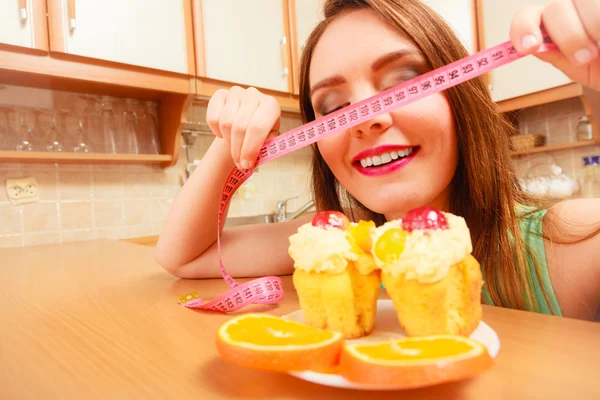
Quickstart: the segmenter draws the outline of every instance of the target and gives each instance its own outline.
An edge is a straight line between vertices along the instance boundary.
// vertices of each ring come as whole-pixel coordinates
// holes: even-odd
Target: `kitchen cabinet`
[[[471,55],[478,50],[477,46],[475,10],[475,4],[474,0],[420,0],[436,12],[451,26],[457,36]]]
[[[54,52],[131,65],[184,74],[193,74],[195,70],[193,48],[193,31],[191,17],[191,3],[187,0],[104,0],[100,1],[78,0],[48,0],[49,14],[50,51]]]
[[[322,8],[324,0],[288,0],[290,5],[290,11],[289,15],[291,31],[292,59],[292,68],[294,87],[294,93],[299,93],[299,67],[303,49],[309,35],[316,26],[323,18]]]
[[[48,47],[46,10],[46,4],[45,0],[2,0],[0,3],[0,14],[1,18],[0,27],[0,44],[3,44],[25,48],[47,51]]]
[[[291,0],[294,4],[294,11],[291,16],[294,18],[298,54],[301,55],[305,42],[312,31],[323,18],[322,8],[324,0]]]
[[[195,32],[196,43],[201,42],[204,49],[197,56],[200,60],[198,64],[198,76],[240,85],[253,86],[283,92],[290,92],[292,85],[290,68],[291,60],[289,38],[289,24],[287,24],[288,4],[287,0],[195,0],[194,10]]]
[[[491,93],[493,100],[498,102],[523,96],[558,87],[572,82],[566,75],[551,65],[541,61],[534,56],[529,56],[513,62],[491,72],[489,79]],[[528,4],[547,5],[552,0],[505,0],[501,2],[494,0],[478,0],[481,14],[482,38],[485,47],[491,47],[510,40],[509,36],[512,19],[519,9]]]

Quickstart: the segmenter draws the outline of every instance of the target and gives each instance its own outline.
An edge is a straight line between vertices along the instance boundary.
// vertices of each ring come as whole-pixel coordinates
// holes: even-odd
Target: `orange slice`
[[[487,350],[481,343],[461,336],[447,335],[436,335],[433,336],[412,337],[377,343],[353,344],[345,344],[340,357],[340,374],[350,381],[366,384],[410,388],[429,385],[458,380],[474,376],[491,366],[492,360]]]
[[[226,361],[242,367],[280,371],[309,370],[329,370],[337,364],[344,339],[340,333],[313,328],[300,323],[265,314],[249,313],[231,319],[219,328],[216,343],[219,354]]]

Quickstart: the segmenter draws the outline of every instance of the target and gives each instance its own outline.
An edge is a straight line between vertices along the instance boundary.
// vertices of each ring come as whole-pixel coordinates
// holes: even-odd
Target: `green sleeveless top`
[[[533,254],[539,265],[540,277],[536,279],[537,274],[533,259],[526,253],[526,258],[532,278],[533,291],[538,310],[544,314],[552,314],[553,309],[556,315],[562,316],[560,308],[552,286],[548,270],[544,241],[542,234],[542,222],[547,210],[541,210],[525,216],[519,216],[519,212],[526,212],[533,209],[529,209],[522,207],[517,207],[517,214],[520,233],[525,243],[530,247]],[[485,303],[489,305],[494,305],[484,284],[482,293],[482,297]],[[552,307],[552,310],[549,306],[542,290],[542,284]],[[536,309],[529,304],[527,308],[531,311]]]

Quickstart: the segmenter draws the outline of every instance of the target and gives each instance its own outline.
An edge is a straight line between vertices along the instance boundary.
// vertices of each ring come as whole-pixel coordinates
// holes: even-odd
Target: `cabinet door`
[[[493,101],[501,101],[537,92],[570,83],[570,79],[560,71],[549,64],[542,62],[534,56],[529,56],[513,62],[491,72],[491,78],[490,87]],[[528,4],[548,5],[553,0],[505,0],[501,2],[494,0],[482,0],[482,5],[484,41],[486,47],[491,47],[509,40],[510,27],[513,17],[520,8]]]
[[[324,0],[295,0],[295,16],[296,30],[298,49],[298,54],[301,55],[305,42],[312,31],[323,18],[323,14],[322,9]]]
[[[202,20],[203,28],[200,36],[196,36],[196,40],[203,40],[204,50],[205,73],[206,77],[223,81],[285,92],[289,91],[290,74],[288,61],[289,39],[286,35],[284,23],[284,0],[202,0]]]
[[[48,50],[46,7],[45,0],[0,0],[0,43],[5,44],[33,49]]]
[[[189,74],[194,72],[193,53],[193,41],[191,15],[191,3],[187,0],[104,0],[100,1],[80,0],[48,0],[50,20],[51,51],[161,70]]]
[[[295,29],[295,37],[292,41],[292,67],[294,79],[294,93],[299,94],[299,67],[302,54],[304,47],[309,35],[316,26],[323,18],[323,4],[324,0],[289,0],[290,6],[290,18],[292,21],[292,29]]]
[[[456,34],[471,55],[477,51],[477,39],[475,33],[475,7],[474,0],[420,0],[431,8],[437,13],[452,27]]]

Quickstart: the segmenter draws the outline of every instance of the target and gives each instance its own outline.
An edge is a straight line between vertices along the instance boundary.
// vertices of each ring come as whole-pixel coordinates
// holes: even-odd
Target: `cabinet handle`
[[[72,33],[75,30],[76,26],[76,11],[75,0],[68,0],[68,12],[69,28]]]
[[[283,66],[282,77],[285,78],[289,75],[289,69],[287,65],[286,49],[287,43],[287,37],[284,35],[281,40],[282,50],[282,62]]]
[[[26,23],[28,17],[27,2],[26,0],[19,0],[19,4],[20,18],[22,24]]]

